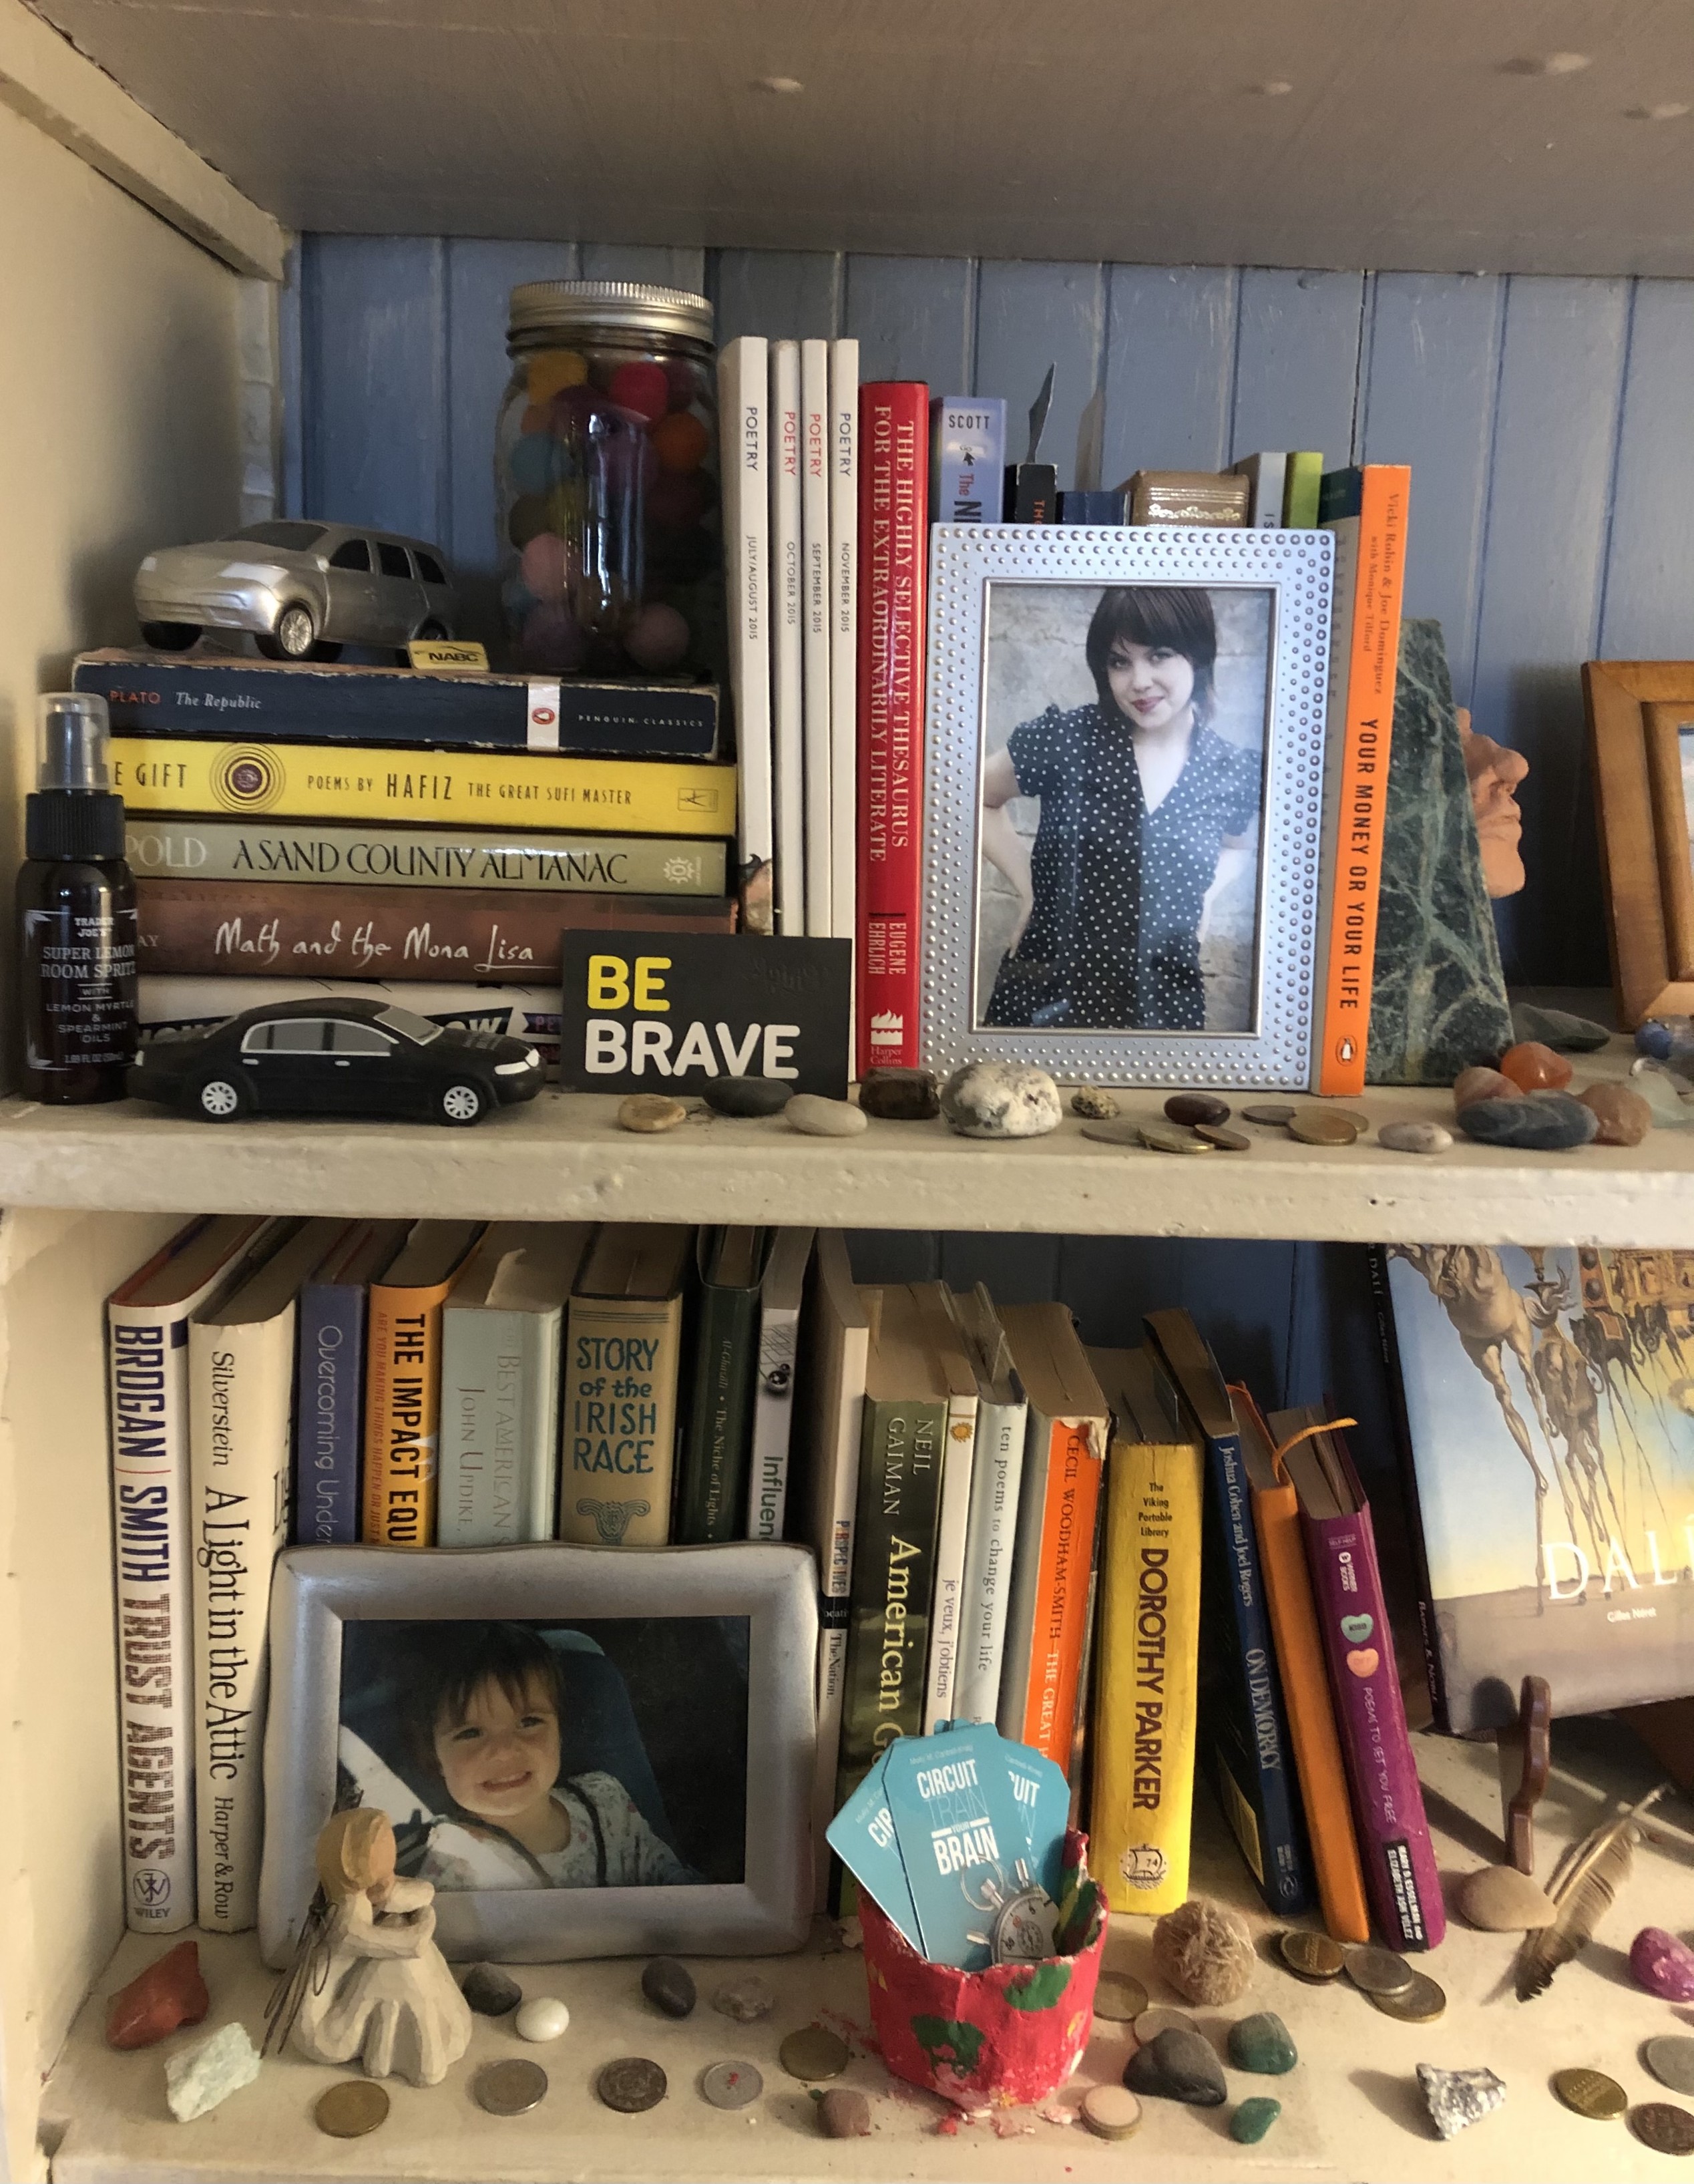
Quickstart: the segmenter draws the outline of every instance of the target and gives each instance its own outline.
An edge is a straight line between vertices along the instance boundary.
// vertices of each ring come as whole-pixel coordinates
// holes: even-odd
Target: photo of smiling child
[[[990,587],[981,803],[975,1021],[980,1025],[1056,1030],[1248,1031],[1254,1022],[1258,834],[1269,687],[1270,593],[1264,588],[1163,585],[1092,587],[996,583]]]

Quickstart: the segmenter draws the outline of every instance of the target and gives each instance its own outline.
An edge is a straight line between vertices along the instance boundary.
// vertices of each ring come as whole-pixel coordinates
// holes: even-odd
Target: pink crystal
[[[1694,2001],[1694,1952],[1665,1930],[1647,1926],[1637,1934],[1630,1948],[1630,1964],[1633,1976],[1644,1989],[1670,2002]]]

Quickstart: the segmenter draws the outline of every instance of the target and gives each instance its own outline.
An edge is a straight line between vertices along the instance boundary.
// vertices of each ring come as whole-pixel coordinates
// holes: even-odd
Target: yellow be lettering
[[[587,968],[588,1006],[592,1010],[616,1010],[628,1006],[630,997],[627,967],[623,959],[612,956],[590,956]]]
[[[670,1006],[669,1000],[659,997],[664,993],[664,979],[658,974],[671,968],[671,958],[642,956],[636,958],[634,1006],[637,1011],[668,1012]]]

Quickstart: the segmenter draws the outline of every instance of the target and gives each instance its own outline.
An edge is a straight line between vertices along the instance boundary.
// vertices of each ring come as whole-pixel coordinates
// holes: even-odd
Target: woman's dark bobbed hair
[[[1188,660],[1194,671],[1193,707],[1197,722],[1207,722],[1214,709],[1214,673],[1218,649],[1217,629],[1208,593],[1202,587],[1127,586],[1107,589],[1091,620],[1086,643],[1086,655],[1102,710],[1109,717],[1117,711],[1108,675],[1108,664],[1114,644],[1120,641],[1177,651]]]

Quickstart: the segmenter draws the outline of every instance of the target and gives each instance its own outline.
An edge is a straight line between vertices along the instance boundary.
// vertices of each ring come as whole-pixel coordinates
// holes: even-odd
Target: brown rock
[[[836,2087],[824,2093],[817,2103],[818,2121],[822,2134],[831,2138],[845,2138],[870,2135],[871,2126],[869,2105],[865,2094],[855,2089]]]
[[[913,1121],[933,1119],[940,1115],[938,1081],[931,1072],[914,1067],[891,1067],[869,1070],[860,1085],[858,1104],[863,1112],[880,1119]]]
[[[1623,1084],[1608,1083],[1592,1086],[1577,1097],[1598,1117],[1599,1127],[1595,1142],[1603,1145],[1633,1146],[1640,1144],[1652,1127],[1653,1112],[1647,1100],[1632,1088]]]
[[[1469,1925],[1488,1931],[1519,1932],[1538,1929],[1551,1924],[1555,1915],[1554,1907],[1544,1890],[1530,1876],[1510,1866],[1486,1866],[1465,1876],[1456,1892],[1458,1907]]]
[[[1454,1081],[1452,1089],[1455,1113],[1471,1104],[1482,1100],[1515,1096],[1519,1089],[1513,1081],[1496,1069],[1477,1066],[1463,1070]]]
[[[621,1129],[638,1134],[659,1134],[674,1128],[686,1119],[687,1111],[680,1101],[658,1095],[630,1095],[620,1102],[615,1120]]]
[[[1204,1123],[1215,1126],[1227,1123],[1230,1114],[1230,1104],[1216,1095],[1202,1092],[1174,1094],[1164,1101],[1164,1113],[1173,1123],[1192,1125]]]
[[[1569,1058],[1541,1042],[1529,1041],[1512,1046],[1501,1058],[1499,1071],[1522,1091],[1563,1089],[1569,1082],[1574,1070]]]
[[[209,1995],[199,1967],[197,1941],[188,1940],[170,1949],[109,1999],[105,2034],[109,2047],[123,2051],[151,2046],[181,2027],[202,2022],[209,2009]]]

